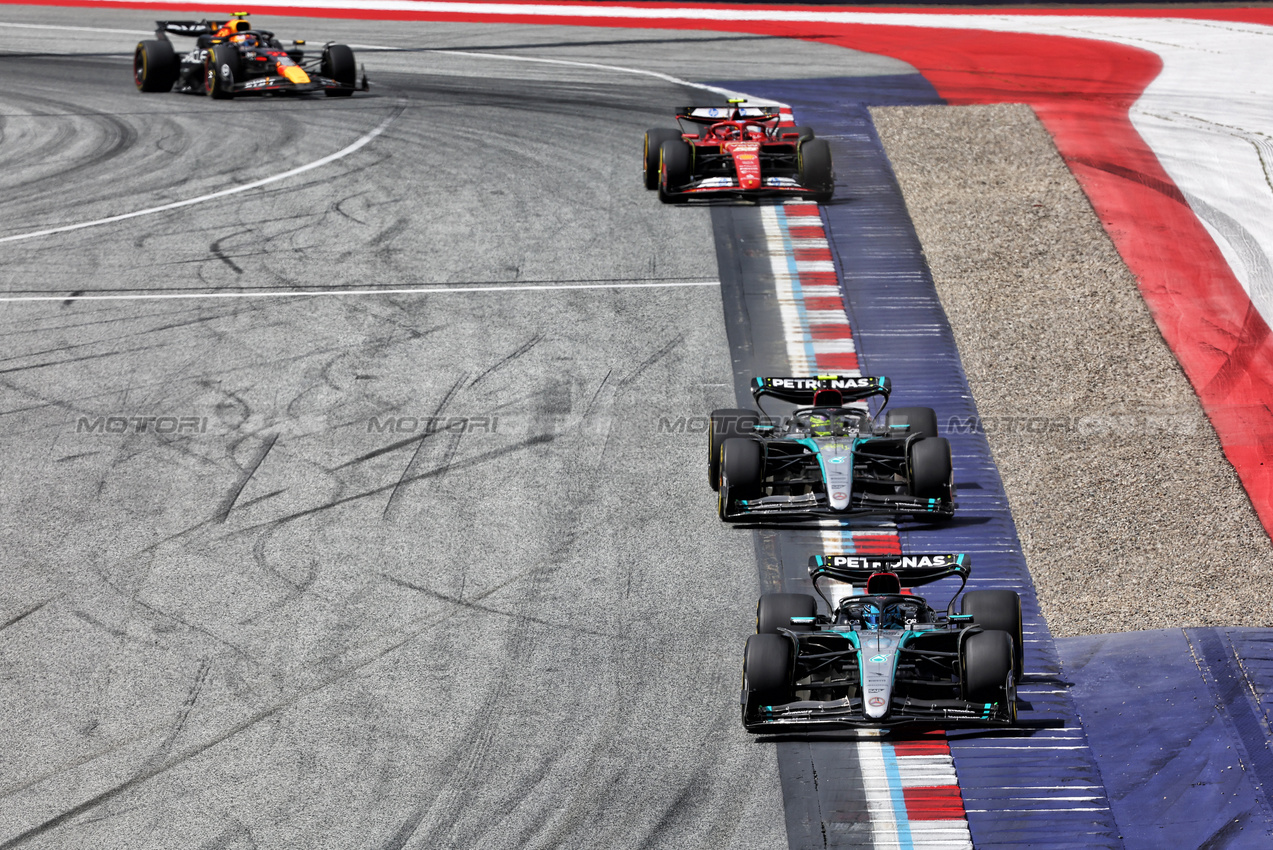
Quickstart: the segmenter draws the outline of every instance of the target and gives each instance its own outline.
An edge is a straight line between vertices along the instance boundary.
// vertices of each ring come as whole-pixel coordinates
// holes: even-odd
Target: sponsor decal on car
[[[831,497],[836,500],[843,500],[848,498],[847,494],[840,492],[834,492]]]
[[[836,389],[859,389],[875,386],[877,379],[873,377],[861,377],[857,378],[836,376],[825,378],[766,378],[767,386],[778,388],[798,390]]]
[[[846,556],[830,556],[825,559],[828,566],[850,569],[867,569],[882,571],[899,568],[903,569],[914,568],[949,566],[958,563],[959,554],[934,554],[929,555],[892,557],[887,559]]]
[[[878,697],[873,697],[869,699],[869,704],[873,707],[882,707],[885,703],[885,699]]]

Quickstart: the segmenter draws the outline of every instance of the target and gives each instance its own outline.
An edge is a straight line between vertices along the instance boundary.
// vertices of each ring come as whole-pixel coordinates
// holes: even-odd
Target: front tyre
[[[342,85],[341,89],[325,89],[325,95],[331,97],[346,97],[352,95],[356,84],[356,66],[353,51],[346,45],[335,44],[329,46],[324,50],[320,67],[322,76],[333,80]]]
[[[234,85],[237,79],[242,76],[239,53],[230,45],[215,45],[205,53],[204,65],[205,91],[207,95],[215,99],[231,99],[234,95]]]
[[[714,491],[719,491],[721,454],[724,441],[731,438],[742,437],[754,432],[755,426],[759,424],[759,416],[754,411],[743,409],[719,409],[713,411],[710,418],[709,439],[709,483]]]
[[[729,521],[735,500],[739,498],[747,498],[759,493],[764,471],[763,449],[758,441],[745,438],[731,438],[724,441],[721,452],[721,474],[718,495],[718,514],[722,520]]]
[[[806,188],[812,190],[814,200],[820,203],[830,202],[834,192],[834,177],[830,146],[824,139],[815,139],[801,141],[798,150],[798,178],[801,185]]]
[[[909,463],[911,475],[910,486],[910,495],[923,499],[935,499],[947,502],[953,500],[953,468],[949,442],[944,438],[926,438],[911,443],[909,447]]]
[[[165,40],[149,40],[140,42],[135,49],[134,58],[134,82],[139,91],[149,93],[170,91],[178,76],[180,65],[172,44]]]
[[[680,203],[686,199],[683,195],[674,194],[673,190],[681,188],[691,181],[693,170],[693,150],[691,145],[681,140],[670,140],[662,143],[660,147],[660,175],[658,189],[659,199],[664,203]]]
[[[646,190],[654,190],[658,188],[660,176],[660,155],[662,144],[667,141],[680,141],[682,136],[681,131],[664,128],[655,128],[647,131],[644,136],[643,171],[643,180]]]
[[[749,723],[748,709],[755,706],[782,704],[790,701],[793,668],[792,645],[787,638],[774,634],[758,634],[749,636],[746,642],[744,655],[742,696],[744,725]]]
[[[1014,686],[1011,638],[1005,631],[984,631],[969,635],[964,641],[961,656],[961,684],[965,699],[970,702],[983,704],[1000,703],[1009,708],[1014,701]]]

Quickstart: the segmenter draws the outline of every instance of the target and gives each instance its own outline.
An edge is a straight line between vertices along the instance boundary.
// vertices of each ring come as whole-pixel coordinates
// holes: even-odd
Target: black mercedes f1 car
[[[760,598],[757,609],[757,633],[746,640],[742,694],[742,721],[748,732],[770,734],[850,727],[875,727],[922,724],[944,727],[1010,725],[1017,722],[1016,687],[1023,670],[1023,638],[1019,595],[1008,590],[980,590],[964,592],[959,614],[953,609],[971,571],[966,554],[888,557],[816,556],[810,559],[810,575],[828,613],[819,613],[816,598],[803,594],[768,594]],[[945,611],[934,610],[924,599],[903,590],[953,576],[962,580]]]
[[[878,396],[886,406],[892,385],[887,377],[832,376],[755,378],[751,390],[760,410],[724,409],[711,413],[708,466],[710,484],[718,493],[718,513],[724,521],[796,521],[877,514],[948,518],[954,515],[955,491],[949,441],[937,436],[937,418],[932,408],[896,408],[887,412],[881,426],[870,413],[866,401]],[[764,412],[761,400],[764,396],[798,405],[794,413],[776,420]]]
[[[239,12],[231,20],[223,22],[195,21],[157,21],[156,40],[141,41],[134,52],[134,81],[139,91],[146,92],[164,92],[174,90],[224,99],[246,94],[301,94],[322,92],[328,96],[350,96],[357,90],[368,91],[368,82],[364,73],[359,83],[353,51],[346,45],[328,43],[319,51],[304,51],[304,40],[295,40],[288,49],[269,31],[255,29]],[[168,38],[169,34],[195,38],[195,48],[179,56]]]

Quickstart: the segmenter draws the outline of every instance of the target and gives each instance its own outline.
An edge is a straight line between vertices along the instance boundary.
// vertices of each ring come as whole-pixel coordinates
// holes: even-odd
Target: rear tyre
[[[660,176],[660,153],[662,144],[667,141],[677,141],[681,139],[681,131],[664,128],[656,128],[646,131],[644,138],[643,169],[643,177],[644,185],[647,190],[653,190],[658,188]]]
[[[961,613],[972,615],[973,623],[984,629],[1004,632],[1011,637],[1013,644],[1013,664],[1014,678],[1019,681],[1023,672],[1023,654],[1024,646],[1020,597],[1016,592],[1005,590],[974,590],[964,594],[961,604]]]
[[[820,203],[830,202],[834,192],[834,175],[829,144],[824,140],[816,138],[801,142],[798,149],[798,173],[800,184],[813,191],[814,200]]]
[[[911,473],[910,494],[916,498],[950,500],[952,491],[953,469],[949,442],[943,438],[926,438],[910,444],[909,451],[910,455],[909,462]]]
[[[811,140],[815,138],[814,130],[810,127],[806,126],[797,126],[792,129],[799,134],[800,141],[803,142],[807,140]]]
[[[229,45],[214,45],[205,55],[204,65],[205,87],[206,94],[215,99],[228,99],[234,96],[233,87],[236,80],[242,77],[241,60],[237,50]]]
[[[812,596],[805,594],[769,593],[760,597],[757,606],[757,625],[756,630],[758,634],[777,634],[779,627],[798,632],[811,631],[811,626],[791,624],[790,619],[794,617],[812,617],[816,615],[816,600]]]
[[[693,166],[693,151],[692,146],[682,140],[670,140],[662,143],[660,147],[660,177],[658,186],[659,200],[665,203],[679,203],[684,201],[685,197],[672,194],[672,190],[681,188],[691,180]]]
[[[178,76],[180,65],[172,44],[165,40],[149,40],[140,42],[135,49],[134,60],[134,82],[139,91],[149,93],[170,91]]]
[[[335,44],[327,47],[323,53],[320,67],[322,76],[332,79],[341,84],[349,87],[337,90],[329,89],[325,90],[325,95],[331,97],[346,97],[352,95],[356,84],[356,66],[353,51],[346,45]]]
[[[743,409],[719,409],[712,412],[710,419],[709,440],[709,481],[713,491],[718,491],[720,484],[720,474],[721,452],[724,441],[731,438],[747,436],[753,432],[755,425],[759,424],[759,417],[754,411]]]
[[[966,700],[976,703],[1001,703],[1006,705],[1013,701],[1008,682],[1013,670],[1011,639],[1007,632],[1000,631],[985,631],[968,635],[963,644],[961,672],[961,682]]]
[[[932,408],[916,407],[903,407],[886,411],[886,426],[891,428],[896,425],[910,425],[909,429],[903,434],[918,434],[922,437],[926,438],[938,436],[936,412]]]
[[[744,704],[772,705],[790,701],[792,662],[791,642],[783,636],[771,634],[756,634],[748,637],[745,647],[743,680]]]

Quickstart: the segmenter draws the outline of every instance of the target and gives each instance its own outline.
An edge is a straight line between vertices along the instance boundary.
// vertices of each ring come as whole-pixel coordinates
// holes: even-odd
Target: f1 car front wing
[[[769,732],[775,734],[843,728],[874,728],[922,724],[934,724],[944,726],[982,726],[1011,725],[1016,722],[1015,704],[995,703],[974,703],[961,700],[918,700],[907,697],[893,697],[887,717],[878,719],[866,717],[862,698],[852,697],[826,701],[798,701],[780,705],[766,706],[762,705],[748,706],[744,691],[743,722],[747,732]]]

